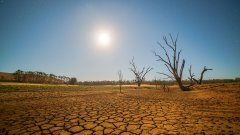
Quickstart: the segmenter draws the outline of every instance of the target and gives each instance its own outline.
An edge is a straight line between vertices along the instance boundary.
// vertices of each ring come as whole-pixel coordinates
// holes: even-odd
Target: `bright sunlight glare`
[[[98,41],[100,46],[105,47],[105,46],[109,46],[110,42],[110,37],[109,33],[105,32],[101,32],[98,36]]]

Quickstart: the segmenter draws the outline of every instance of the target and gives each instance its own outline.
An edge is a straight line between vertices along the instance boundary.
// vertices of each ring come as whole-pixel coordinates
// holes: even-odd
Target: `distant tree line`
[[[37,83],[54,84],[77,84],[77,79],[74,77],[72,78],[64,76],[58,76],[54,74],[48,74],[44,72],[34,71],[26,71],[18,70],[12,74],[14,75],[16,81],[19,82],[33,83]]]
[[[12,76],[10,79],[3,76],[0,76],[0,81],[14,81],[19,82],[34,83],[53,84],[69,84],[88,85],[117,85],[119,84],[119,80],[117,81],[111,81],[107,80],[101,81],[77,81],[77,78],[73,77],[72,78],[64,76],[59,76],[52,74],[48,74],[43,72],[35,71],[26,71],[18,70],[12,74],[14,78],[14,80],[12,80]],[[159,86],[164,84],[169,86],[170,85],[175,85],[178,83],[174,80],[162,80],[158,79],[158,81],[156,78],[152,80],[143,80],[142,84],[153,85],[159,85]],[[215,83],[225,83],[240,82],[240,77],[236,77],[235,79],[218,79],[202,80],[203,85],[204,84]],[[121,85],[132,85],[136,83],[136,80],[121,80]],[[182,82],[184,85],[188,85],[192,83],[192,81],[190,80],[182,80]]]
[[[119,85],[119,80],[115,81],[103,80],[105,81],[80,81],[76,84],[83,85],[89,85],[89,86],[93,85],[97,86],[95,85]],[[156,85],[157,82],[157,85],[162,85],[164,84],[170,86],[178,84],[175,80],[159,80],[161,79],[157,80],[153,79],[154,80],[145,80],[141,83],[143,84],[150,85]],[[217,79],[203,80],[202,82],[203,84],[220,83],[225,83],[240,82],[240,80],[236,78],[237,79]],[[136,84],[136,81],[134,80],[122,80],[121,84],[124,85],[132,85]],[[192,83],[191,82],[190,80],[182,80],[182,82],[184,85],[188,85]]]
[[[236,79],[216,79],[202,80],[202,84],[206,84],[221,83],[229,83],[240,82],[240,79],[238,78],[234,78]],[[158,85],[162,85],[164,83],[167,85],[177,85],[178,83],[174,80],[154,80],[156,79],[153,80],[145,81],[144,84],[153,85],[155,85],[157,83]],[[192,82],[189,80],[182,80],[182,83],[185,85],[190,85]]]
[[[115,85],[118,83],[115,81],[109,81],[106,80],[102,81],[81,81],[77,83],[80,85]]]

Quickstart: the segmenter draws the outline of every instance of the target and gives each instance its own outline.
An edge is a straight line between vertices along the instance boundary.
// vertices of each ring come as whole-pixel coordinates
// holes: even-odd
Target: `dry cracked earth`
[[[236,84],[219,84],[196,86],[193,91],[183,92],[176,88],[172,87],[168,93],[161,90],[147,89],[142,89],[138,90],[131,88],[124,88],[122,95],[116,88],[104,90],[91,89],[87,90],[51,90],[4,92],[0,92],[0,134],[25,134],[29,135],[52,134],[69,135],[71,134],[78,135],[97,134],[95,135],[108,134],[119,134],[123,135],[136,134],[190,134],[240,134],[240,83]]]

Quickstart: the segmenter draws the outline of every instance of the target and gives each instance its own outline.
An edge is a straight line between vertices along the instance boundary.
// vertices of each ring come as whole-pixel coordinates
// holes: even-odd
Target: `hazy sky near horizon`
[[[129,80],[135,79],[129,69],[130,65],[129,62],[134,55],[136,64],[139,69],[145,66],[150,66],[154,68],[146,77],[149,81],[155,78],[166,78],[155,72],[167,72],[162,62],[155,61],[157,58],[153,55],[152,50],[163,54],[156,42],[158,41],[163,43],[162,36],[172,33],[174,37],[179,33],[178,48],[182,50],[182,56],[186,61],[184,73],[184,80],[188,75],[188,69],[191,64],[197,79],[203,67],[206,66],[214,70],[206,72],[206,79],[229,78],[240,77],[240,1],[236,0],[0,0],[0,72],[13,72],[18,69],[36,71],[41,71],[58,75],[74,76],[81,80],[118,80],[117,72],[122,69],[124,79]],[[96,41],[99,31],[106,31],[110,33],[110,43],[108,47],[100,47],[98,42]]]

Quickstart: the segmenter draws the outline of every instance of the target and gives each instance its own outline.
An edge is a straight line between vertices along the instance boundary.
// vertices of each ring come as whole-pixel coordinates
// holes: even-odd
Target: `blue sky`
[[[0,0],[0,72],[13,72],[19,69],[23,70],[40,71],[59,75],[74,76],[81,80],[117,80],[117,72],[122,69],[124,79],[128,80],[135,79],[129,68],[129,62],[134,55],[136,65],[140,68],[146,66],[150,66],[154,68],[145,78],[151,81],[154,77],[161,78],[165,78],[155,72],[168,72],[162,63],[155,60],[157,59],[151,51],[162,52],[156,42],[159,41],[163,43],[162,36],[172,33],[174,37],[179,33],[178,47],[183,50],[182,56],[186,61],[184,73],[184,80],[188,75],[188,67],[192,64],[193,71],[198,78],[203,66],[215,69],[206,73],[206,79],[211,79],[234,78],[240,76],[240,6],[240,2],[236,0],[177,0],[147,0],[143,1],[137,0],[35,0]],[[96,33],[99,31],[109,31],[111,40],[109,47],[101,48],[96,41]]]

